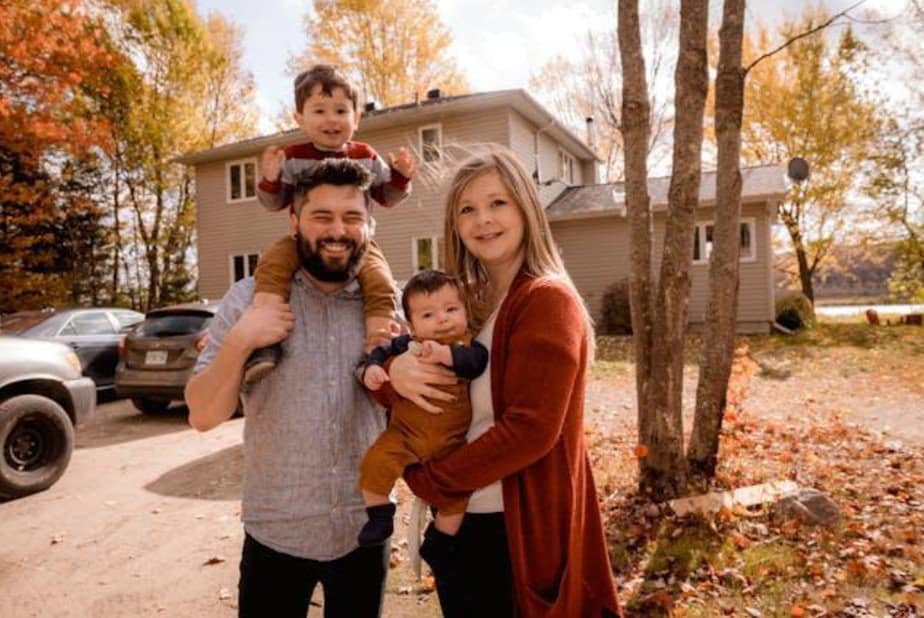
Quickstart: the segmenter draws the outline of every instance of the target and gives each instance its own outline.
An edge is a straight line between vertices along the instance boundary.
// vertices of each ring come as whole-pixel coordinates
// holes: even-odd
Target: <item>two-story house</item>
[[[628,276],[628,238],[621,184],[598,184],[598,160],[589,146],[555,119],[553,115],[522,89],[446,97],[433,90],[424,101],[379,110],[366,109],[355,139],[370,143],[382,156],[405,146],[414,152],[420,164],[410,197],[394,209],[375,208],[376,238],[400,282],[422,268],[439,268],[446,186],[455,162],[486,143],[498,143],[513,149],[536,179],[554,236],[570,274],[594,315],[599,315],[602,291],[610,284]],[[288,232],[287,214],[266,212],[255,196],[259,154],[269,145],[283,146],[304,140],[298,129],[185,155],[180,162],[196,166],[199,293],[202,298],[219,298],[234,281],[253,273],[261,249]],[[766,332],[773,319],[771,227],[778,203],[785,194],[782,167],[771,166],[743,170],[739,331]],[[695,244],[690,320],[693,327],[702,322],[705,305],[715,189],[714,173],[703,176]],[[655,259],[659,259],[664,226],[668,179],[653,179],[649,182],[656,234]]]

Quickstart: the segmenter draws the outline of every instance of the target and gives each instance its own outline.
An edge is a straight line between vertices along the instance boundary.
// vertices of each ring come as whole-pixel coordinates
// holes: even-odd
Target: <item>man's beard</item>
[[[296,231],[296,246],[301,266],[313,277],[321,282],[341,283],[346,282],[358,272],[360,263],[366,252],[367,244],[363,243],[360,247],[353,239],[345,236],[339,238],[327,237],[318,240],[316,249],[312,247],[310,241],[303,236],[300,231]],[[343,262],[326,263],[320,252],[323,246],[328,243],[346,244],[351,249],[348,256]]]

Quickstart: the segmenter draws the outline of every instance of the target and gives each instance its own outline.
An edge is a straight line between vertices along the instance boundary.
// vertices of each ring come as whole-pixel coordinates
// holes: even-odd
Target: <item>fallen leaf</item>
[[[793,618],[801,618],[805,616],[805,610],[801,607],[797,605],[792,607],[790,613]]]
[[[647,457],[648,451],[648,447],[645,445],[637,445],[634,450],[635,456],[640,459]]]
[[[743,535],[736,532],[731,535],[734,542],[736,546],[740,549],[746,549],[750,547],[753,543],[750,539]]]
[[[226,558],[218,555],[211,557],[203,563],[203,566],[213,565],[222,563],[226,561]]]

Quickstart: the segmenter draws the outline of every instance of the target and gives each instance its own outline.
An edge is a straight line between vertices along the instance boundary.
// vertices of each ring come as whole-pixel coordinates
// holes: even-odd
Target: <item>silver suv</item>
[[[14,336],[0,336],[0,454],[0,497],[13,498],[44,490],[56,482],[67,468],[74,446],[74,427],[95,412],[96,388],[92,378],[83,377],[80,360],[72,350],[63,344],[22,338]]]

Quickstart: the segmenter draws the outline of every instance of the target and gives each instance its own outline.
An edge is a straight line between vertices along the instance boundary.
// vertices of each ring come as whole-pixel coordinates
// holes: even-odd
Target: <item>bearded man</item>
[[[210,325],[208,340],[185,391],[191,426],[205,432],[231,417],[240,397],[245,412],[242,514],[245,536],[240,565],[239,616],[306,616],[313,589],[320,582],[324,590],[325,616],[373,617],[380,616],[390,544],[359,548],[355,539],[367,518],[358,482],[358,465],[363,453],[385,427],[385,419],[355,380],[352,372],[364,350],[364,321],[362,295],[356,277],[371,235],[368,188],[372,177],[360,164],[347,159],[329,159],[297,180],[290,226],[298,241],[301,268],[294,274],[289,304],[252,307],[253,278],[245,278],[230,287]],[[242,391],[243,368],[251,351],[282,341],[284,352],[276,369]]]

